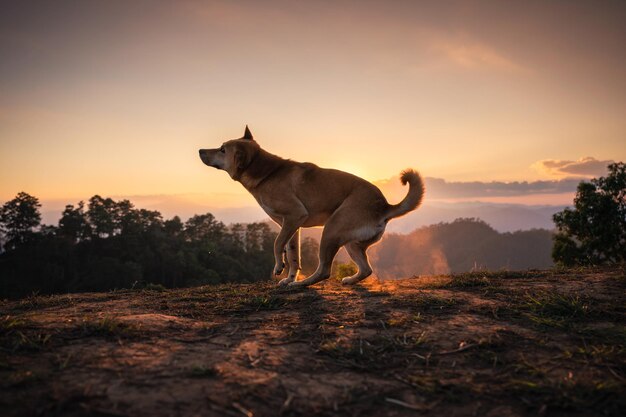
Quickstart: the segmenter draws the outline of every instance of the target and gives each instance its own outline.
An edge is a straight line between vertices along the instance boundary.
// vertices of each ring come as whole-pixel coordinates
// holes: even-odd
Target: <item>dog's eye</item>
[[[219,150],[220,150],[221,153],[225,153],[225,147],[222,145]]]

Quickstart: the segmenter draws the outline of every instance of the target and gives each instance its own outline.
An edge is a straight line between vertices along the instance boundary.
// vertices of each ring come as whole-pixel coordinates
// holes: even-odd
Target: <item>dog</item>
[[[403,171],[400,178],[403,185],[409,184],[408,193],[399,204],[389,204],[382,193],[376,186],[361,178],[339,170],[322,168],[312,163],[303,163],[281,158],[262,149],[246,125],[243,137],[224,142],[218,149],[199,149],[199,155],[204,164],[227,172],[233,180],[240,182],[253,196],[270,218],[281,226],[273,247],[275,262],[273,274],[277,276],[288,266],[288,276],[280,281],[278,285],[301,286],[311,285],[329,278],[333,259],[343,245],[359,269],[356,274],[342,279],[342,284],[355,284],[373,273],[366,253],[368,248],[381,239],[388,221],[414,210],[421,204],[425,191],[423,181],[419,173],[411,169]],[[300,269],[300,227],[324,226],[320,242],[319,265],[313,274],[302,280],[297,280]],[[284,257],[286,252],[287,266]]]

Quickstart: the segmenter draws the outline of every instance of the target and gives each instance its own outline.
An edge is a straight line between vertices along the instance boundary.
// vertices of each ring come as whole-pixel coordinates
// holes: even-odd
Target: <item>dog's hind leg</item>
[[[343,284],[353,284],[366,278],[372,274],[372,269],[367,256],[366,252],[369,245],[365,242],[351,242],[345,245],[345,247],[348,253],[358,267],[358,271],[355,275],[341,279]]]
[[[300,228],[294,234],[287,244],[286,255],[286,261],[288,268],[288,276],[280,281],[278,285],[285,285],[296,280],[299,272],[301,270],[301,266],[300,262],[301,258],[300,251]]]

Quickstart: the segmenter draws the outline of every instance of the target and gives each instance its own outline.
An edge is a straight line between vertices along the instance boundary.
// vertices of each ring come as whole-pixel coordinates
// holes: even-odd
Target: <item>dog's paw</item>
[[[276,264],[274,268],[273,273],[275,276],[279,276],[283,271],[285,266],[284,262],[280,264]]]
[[[288,287],[300,287],[305,285],[300,281],[294,281],[287,284]]]
[[[286,286],[294,281],[294,277],[288,277],[283,279],[278,282],[278,286]]]
[[[355,277],[346,277],[341,280],[341,281],[343,285],[352,285],[359,281],[359,279],[355,279]]]

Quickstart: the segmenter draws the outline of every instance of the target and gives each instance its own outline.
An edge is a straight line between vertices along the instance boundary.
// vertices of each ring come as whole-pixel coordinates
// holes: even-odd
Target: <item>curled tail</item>
[[[425,190],[424,184],[422,178],[419,173],[412,169],[406,169],[401,174],[401,181],[403,185],[409,184],[409,191],[403,200],[398,204],[394,205],[390,205],[387,213],[384,220],[387,220],[401,216],[417,208],[421,204]]]

